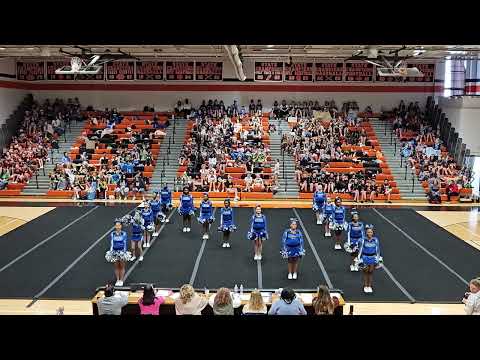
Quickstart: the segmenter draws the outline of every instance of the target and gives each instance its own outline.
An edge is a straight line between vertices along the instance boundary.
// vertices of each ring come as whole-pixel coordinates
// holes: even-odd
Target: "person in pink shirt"
[[[160,296],[156,296],[154,289],[152,285],[146,285],[144,289],[143,296],[139,300],[138,305],[139,303],[140,311],[141,315],[159,315],[159,311],[160,305],[164,303],[165,299]]]

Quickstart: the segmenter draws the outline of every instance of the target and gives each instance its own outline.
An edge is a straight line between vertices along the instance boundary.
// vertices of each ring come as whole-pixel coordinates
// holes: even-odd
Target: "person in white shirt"
[[[468,315],[480,315],[480,278],[477,278],[470,281],[469,285],[470,293],[464,294],[467,296],[463,300],[465,307],[465,313]]]

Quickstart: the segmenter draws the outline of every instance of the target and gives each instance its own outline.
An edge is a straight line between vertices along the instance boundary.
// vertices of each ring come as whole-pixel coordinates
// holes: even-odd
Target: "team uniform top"
[[[202,223],[213,220],[213,206],[211,201],[209,200],[205,201],[203,199],[200,205],[200,212],[198,220]]]
[[[190,215],[194,213],[194,206],[193,199],[192,195],[188,194],[189,195],[182,194],[180,197],[180,204],[179,211],[181,215]]]
[[[132,241],[138,241],[142,240],[143,227],[144,221],[142,217],[140,223],[139,223],[135,221],[132,222]]]
[[[144,210],[142,210],[141,214],[144,221],[144,225],[145,227],[149,225],[153,222],[153,213],[152,209],[147,210],[147,212],[144,208]]]
[[[255,238],[260,237],[264,239],[267,238],[267,222],[266,217],[263,213],[259,216],[257,216],[256,214],[252,216],[250,230],[248,234],[248,237],[252,240],[257,239]]]
[[[361,239],[365,237],[365,233],[364,224],[361,222],[353,223],[355,222],[349,222],[347,228],[347,241],[345,244],[345,248],[347,251],[354,252],[358,249],[358,246]]]
[[[326,196],[325,192],[321,191],[316,191],[313,196],[313,209],[314,211],[318,211],[323,210],[324,205],[326,201]]]
[[[361,241],[360,239],[359,255],[364,265],[374,265],[378,264],[379,260],[381,259],[380,252],[379,241],[377,237],[373,237],[369,239],[365,236]]]
[[[346,212],[344,207],[342,206],[336,206],[335,204],[333,211],[333,222],[340,225],[345,223]]]
[[[110,250],[113,251],[127,251],[127,233],[124,231],[120,231],[122,232],[118,233],[114,230],[111,234],[111,246]]]
[[[282,249],[281,253],[284,258],[296,257],[300,257],[305,255],[303,235],[302,235],[301,231],[297,230],[294,233],[290,228],[284,231],[282,239]]]
[[[327,219],[330,219],[334,211],[334,209],[335,205],[331,203],[330,204],[326,202],[325,201],[323,208],[323,213]]]
[[[172,199],[172,194],[170,190],[169,189],[165,189],[160,192],[160,197],[161,205],[171,205]]]
[[[229,207],[227,208],[225,207],[221,209],[221,216],[220,220],[221,220],[220,230],[223,231],[232,231],[236,229],[235,224],[234,226],[233,208]]]
[[[153,214],[153,218],[157,218],[156,217],[160,211],[160,201],[155,199],[154,199],[150,201],[150,209],[152,210]]]

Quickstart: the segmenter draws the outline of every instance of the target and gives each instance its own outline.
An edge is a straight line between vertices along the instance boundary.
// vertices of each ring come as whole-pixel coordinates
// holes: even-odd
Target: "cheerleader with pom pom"
[[[260,205],[256,205],[254,216],[252,216],[250,229],[247,235],[248,239],[254,242],[254,260],[262,260],[262,255],[263,241],[268,239],[267,224],[266,216],[262,213],[262,209]]]
[[[230,199],[224,199],[224,206],[221,210],[220,225],[218,230],[223,233],[223,239],[222,248],[230,248],[230,241],[229,243],[230,234],[236,230],[236,226],[234,224],[233,208],[230,205]]]
[[[123,280],[125,273],[125,263],[131,259],[131,253],[127,249],[128,238],[126,232],[122,230],[122,223],[120,219],[115,222],[115,228],[111,235],[111,243],[109,251],[106,252],[105,258],[107,261],[114,264],[114,268],[116,279],[115,286],[123,286]]]
[[[153,215],[153,221],[155,228],[153,235],[154,236],[158,236],[158,231],[160,220],[160,218],[164,218],[165,217],[163,213],[161,211],[161,205],[160,196],[158,192],[155,192],[154,197],[150,202],[150,207],[152,211]]]
[[[323,216],[325,227],[325,237],[331,237],[330,226],[331,221],[332,223],[332,218],[334,209],[334,205],[331,200],[331,199],[327,197],[325,204],[324,202],[323,211]]]
[[[131,226],[132,233],[131,240],[131,248],[132,258],[129,260],[134,261],[136,258],[138,252],[139,261],[143,261],[143,253],[142,249],[143,233],[145,228],[144,225],[144,220],[140,211],[136,211],[130,222]]]
[[[359,215],[357,211],[352,211],[352,220],[347,226],[347,241],[344,245],[345,251],[351,254],[352,259],[350,267],[350,272],[359,271],[359,268],[355,260],[358,255],[359,243],[365,236],[364,224],[359,221]]]
[[[299,262],[300,258],[305,255],[304,244],[303,236],[300,230],[297,229],[298,224],[296,219],[290,219],[290,225],[289,229],[285,230],[283,234],[282,241],[282,248],[281,253],[282,257],[288,261],[288,279],[297,279],[297,275]]]
[[[332,221],[330,224],[330,229],[334,230],[335,238],[335,243],[334,250],[342,250],[341,241],[341,236],[342,232],[346,227],[346,213],[345,209],[342,205],[342,200],[338,196],[335,200],[335,205],[333,211],[332,217]]]
[[[212,203],[209,199],[208,193],[204,193],[203,198],[200,204],[199,209],[199,216],[197,219],[203,228],[203,239],[205,240],[209,239],[209,232],[210,226],[214,221],[213,211],[213,207]]]
[[[172,195],[171,191],[168,187],[168,185],[165,185],[161,191],[160,194],[161,211],[164,216],[165,217],[159,221],[168,223],[169,221],[168,217],[169,212],[172,208]]]
[[[141,215],[144,221],[144,240],[143,247],[148,248],[150,247],[151,234],[154,232],[155,224],[154,226],[154,221],[153,212],[148,201],[144,203],[144,207],[141,213]]]
[[[324,215],[323,211],[327,196],[323,189],[321,185],[319,185],[317,190],[313,195],[313,201],[312,208],[316,216],[317,221],[317,225],[321,225],[322,224],[324,219]]]
[[[360,241],[359,248],[359,254],[357,258],[357,264],[362,268],[363,272],[363,289],[365,293],[373,293],[372,285],[373,273],[375,269],[380,267],[383,262],[383,260],[380,254],[379,240],[374,235],[373,225],[366,225],[366,236]]]
[[[195,211],[193,198],[189,191],[188,187],[184,187],[182,195],[180,197],[179,202],[178,213],[182,216],[183,220],[183,232],[191,232],[191,218]]]

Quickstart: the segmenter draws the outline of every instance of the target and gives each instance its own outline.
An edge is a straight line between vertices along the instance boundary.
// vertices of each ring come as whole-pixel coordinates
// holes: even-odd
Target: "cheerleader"
[[[172,195],[171,191],[168,187],[168,185],[165,185],[163,189],[161,190],[160,195],[161,211],[165,218],[161,219],[161,222],[166,222],[168,224],[169,220],[167,216],[172,207]]]
[[[209,238],[209,232],[210,226],[214,221],[213,211],[213,207],[212,203],[209,199],[208,193],[204,193],[204,197],[200,204],[199,211],[199,217],[196,219],[202,224],[203,230],[203,239],[206,240]]]
[[[290,225],[289,229],[285,230],[283,234],[282,241],[282,249],[281,251],[282,257],[288,261],[288,279],[297,279],[297,274],[299,261],[302,256],[305,255],[304,244],[303,236],[300,230],[297,229],[297,219],[290,219]]]
[[[325,237],[329,237],[331,236],[330,227],[330,222],[331,224],[334,208],[334,203],[333,205],[331,199],[327,197],[323,207],[323,218],[325,222]]]
[[[160,197],[158,192],[154,192],[154,197],[150,202],[150,207],[152,211],[153,215],[153,220],[155,228],[155,230],[153,234],[153,236],[158,236],[158,230],[160,219],[160,218],[164,219],[165,215],[161,212],[161,206]]]
[[[262,210],[260,205],[256,205],[255,212],[251,220],[251,226],[247,236],[249,240],[254,241],[254,260],[262,260],[262,249],[264,240],[268,239],[267,224],[266,217],[262,214]]]
[[[359,253],[357,259],[357,264],[362,268],[363,272],[363,289],[365,293],[373,293],[372,284],[373,272],[375,268],[379,268],[383,260],[380,254],[379,241],[377,237],[374,237],[373,225],[365,225],[366,232],[366,236],[360,240],[359,247]]]
[[[144,207],[141,213],[141,215],[144,221],[144,238],[143,247],[148,248],[150,247],[151,234],[153,233],[155,227],[154,220],[153,212],[148,201],[144,203]]]
[[[323,190],[322,185],[319,185],[313,196],[313,201],[312,208],[316,215],[317,223],[317,225],[321,225],[323,223],[324,217],[323,210],[325,202],[327,197],[325,193]]]
[[[345,251],[351,254],[352,260],[350,267],[350,271],[359,271],[359,267],[355,260],[358,255],[358,249],[360,241],[365,237],[365,232],[363,223],[359,221],[359,215],[357,211],[352,211],[352,221],[348,224],[347,229],[347,241],[344,245]]]
[[[191,218],[195,211],[193,198],[189,191],[188,187],[184,187],[183,192],[180,198],[178,210],[179,214],[183,217],[183,232],[191,232]]]
[[[345,209],[342,205],[342,201],[340,197],[335,198],[335,205],[333,211],[332,217],[332,221],[329,228],[335,231],[335,250],[342,250],[341,241],[341,236],[342,232],[346,227],[346,218]]]
[[[106,252],[105,258],[108,262],[113,263],[115,271],[116,281],[115,286],[123,286],[123,280],[125,273],[125,263],[131,258],[131,253],[127,251],[127,244],[128,240],[127,233],[122,230],[122,224],[121,220],[116,220],[115,224],[115,228],[111,235],[111,243],[109,251]]]
[[[143,238],[144,224],[144,220],[140,211],[136,211],[133,217],[130,222],[132,227],[131,246],[131,252],[133,256],[130,260],[134,262],[138,251],[139,261],[143,261],[142,244]]]
[[[222,248],[231,248],[229,240],[231,233],[235,231],[236,227],[234,224],[233,208],[230,205],[230,199],[224,199],[224,206],[221,210],[220,225],[218,230],[223,233],[223,239]]]

